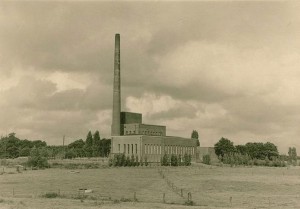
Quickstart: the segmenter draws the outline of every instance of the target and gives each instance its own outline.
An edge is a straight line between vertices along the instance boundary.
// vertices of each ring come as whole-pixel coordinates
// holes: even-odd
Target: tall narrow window
[[[124,148],[123,152],[126,153],[126,144],[124,144]]]
[[[130,154],[130,146],[131,145],[127,144],[128,150],[128,154]]]
[[[131,149],[133,155],[134,150],[133,152],[133,144],[131,144]]]
[[[118,151],[120,154],[120,144],[118,144]]]
[[[138,153],[137,148],[137,144],[135,144],[136,155]]]

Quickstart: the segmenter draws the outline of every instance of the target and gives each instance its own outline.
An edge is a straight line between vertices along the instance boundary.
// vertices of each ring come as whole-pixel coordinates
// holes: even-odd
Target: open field
[[[238,167],[234,168],[226,167],[213,167],[196,164],[190,167],[149,167],[85,169],[80,169],[73,172],[67,169],[52,169],[29,171],[12,174],[5,173],[0,176],[0,208],[52,208],[139,208],[185,208],[190,207],[182,205],[187,201],[187,193],[190,192],[197,208],[300,208],[300,167],[282,168],[256,167]],[[60,197],[55,199],[43,198],[42,195],[50,192],[58,193]],[[92,189],[93,193],[82,194],[78,189]],[[162,202],[165,193],[165,203]],[[133,201],[135,195],[137,202]],[[181,198],[181,188],[183,196]]]

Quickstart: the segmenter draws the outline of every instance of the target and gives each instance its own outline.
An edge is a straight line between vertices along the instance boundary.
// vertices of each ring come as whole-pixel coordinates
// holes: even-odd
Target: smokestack
[[[120,67],[120,34],[116,34],[115,37],[115,45],[114,64],[114,76],[113,95],[113,109],[112,122],[112,126],[111,135],[114,136],[119,136],[120,134],[120,122],[121,102],[121,91],[120,84],[121,86]]]

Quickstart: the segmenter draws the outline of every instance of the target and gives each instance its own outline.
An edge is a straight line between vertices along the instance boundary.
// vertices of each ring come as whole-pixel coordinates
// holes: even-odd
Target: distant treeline
[[[15,133],[11,133],[5,137],[1,137],[0,142],[0,158],[8,158],[27,157],[38,150],[41,155],[48,158],[64,158],[87,157],[107,157],[110,153],[110,149],[111,139],[100,139],[99,131],[97,131],[92,135],[90,130],[85,141],[81,139],[76,140],[68,145],[64,146],[54,146],[56,145],[48,146],[45,141],[38,140],[32,141],[25,139],[24,140],[17,138]]]
[[[264,143],[258,142],[249,142],[244,145],[238,145],[234,146],[233,142],[228,139],[222,137],[214,146],[215,152],[218,157],[220,161],[226,164],[237,165],[254,165],[273,166],[280,167],[286,165],[286,162],[296,164],[297,162],[297,157],[296,148],[289,148],[289,155],[279,155],[278,151],[277,146],[272,143],[268,142]]]

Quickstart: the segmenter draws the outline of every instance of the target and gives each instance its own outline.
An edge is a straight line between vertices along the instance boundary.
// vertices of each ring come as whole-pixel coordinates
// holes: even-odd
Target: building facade
[[[165,154],[170,155],[184,156],[186,154],[192,155],[192,160],[195,160],[196,154],[197,140],[195,139],[170,136],[166,136],[166,126],[146,124],[142,123],[142,113],[125,112],[121,112],[121,86],[120,53],[120,35],[116,33],[115,40],[115,56],[113,100],[113,110],[111,138],[111,155],[123,153],[127,156],[138,156],[139,159],[147,159],[148,162],[153,162],[157,163],[161,161],[162,158]]]

